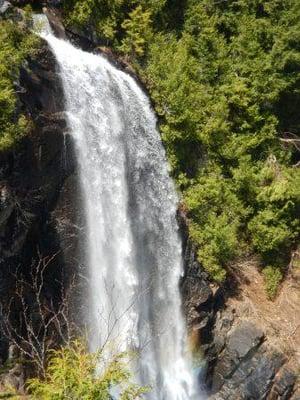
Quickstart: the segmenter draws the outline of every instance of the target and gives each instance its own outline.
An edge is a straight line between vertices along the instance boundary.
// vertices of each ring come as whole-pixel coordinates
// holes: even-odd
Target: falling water
[[[69,129],[74,141],[80,172],[80,183],[83,194],[87,229],[87,258],[90,286],[88,297],[90,329],[90,346],[93,351],[108,343],[119,350],[135,349],[139,354],[136,378],[143,384],[149,384],[153,387],[147,398],[154,400],[189,400],[195,398],[194,380],[186,347],[187,336],[181,310],[179,280],[182,273],[181,245],[175,216],[177,200],[173,184],[169,176],[165,154],[156,125],[156,120],[148,99],[133,78],[111,65],[105,58],[79,50],[66,41],[58,39],[48,29],[42,33],[55,54],[60,70],[66,101],[66,107]]]

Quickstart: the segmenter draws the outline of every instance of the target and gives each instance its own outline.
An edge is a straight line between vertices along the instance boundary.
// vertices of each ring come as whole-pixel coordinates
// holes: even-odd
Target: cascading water
[[[181,309],[179,282],[182,271],[181,243],[175,216],[177,199],[173,185],[169,177],[165,154],[156,125],[156,120],[147,98],[134,79],[114,67],[102,56],[86,53],[57,38],[47,28],[42,35],[51,47],[59,65],[66,101],[66,109],[70,133],[74,140],[80,172],[81,188],[83,193],[87,230],[87,259],[90,285],[89,296],[90,346],[93,351],[109,342],[119,350],[134,349],[139,353],[136,378],[143,384],[149,384],[153,387],[147,397],[152,400],[190,400],[197,396],[188,353],[186,348],[187,336]]]

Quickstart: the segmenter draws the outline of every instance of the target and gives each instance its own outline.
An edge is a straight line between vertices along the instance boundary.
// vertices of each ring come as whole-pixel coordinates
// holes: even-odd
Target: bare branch
[[[60,298],[57,305],[52,299],[48,299],[44,296],[45,286],[45,274],[47,269],[58,254],[58,252],[51,256],[43,257],[38,248],[37,250],[38,258],[36,265],[32,265],[28,282],[20,272],[18,267],[13,275],[15,282],[15,295],[6,303],[0,304],[0,309],[2,316],[1,327],[4,335],[16,348],[25,359],[29,360],[35,364],[38,374],[44,377],[46,369],[49,350],[61,344],[69,344],[72,339],[73,331],[69,318],[69,306],[71,294],[75,286],[75,276],[71,281],[67,291],[65,288],[62,279],[60,283]],[[34,300],[32,305],[28,305],[28,295]],[[17,309],[19,311],[17,321],[15,313]]]

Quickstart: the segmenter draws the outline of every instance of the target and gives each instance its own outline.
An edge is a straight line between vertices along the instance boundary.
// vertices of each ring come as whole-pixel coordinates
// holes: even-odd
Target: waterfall
[[[147,97],[133,78],[111,65],[104,57],[79,50],[66,41],[58,39],[48,30],[41,34],[50,46],[57,60],[65,95],[67,120],[70,133],[73,139],[79,167],[80,185],[84,199],[84,209],[87,231],[86,258],[89,274],[89,292],[86,296],[89,308],[89,342],[91,350],[96,350],[107,344],[118,351],[134,350],[138,353],[135,377],[140,383],[152,385],[152,390],[145,397],[152,400],[188,400],[200,397],[195,394],[195,384],[189,355],[187,349],[187,335],[181,308],[179,281],[182,274],[182,262],[181,245],[176,218],[177,197],[173,183],[169,176],[165,153],[156,125],[156,119]]]

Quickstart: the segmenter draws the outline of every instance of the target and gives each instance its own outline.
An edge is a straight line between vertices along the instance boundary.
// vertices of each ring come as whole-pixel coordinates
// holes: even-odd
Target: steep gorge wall
[[[61,287],[67,288],[69,282],[80,262],[77,249],[79,245],[79,232],[82,227],[80,208],[80,194],[77,188],[77,173],[71,140],[68,135],[64,113],[64,97],[55,59],[44,41],[37,52],[23,64],[20,70],[19,79],[15,83],[18,96],[18,110],[32,119],[33,125],[30,134],[19,141],[15,147],[0,154],[0,271],[1,283],[0,288],[1,312],[1,323],[7,316],[10,299],[15,301],[10,309],[11,318],[17,327],[24,311],[21,305],[15,302],[16,281],[23,279],[28,282],[28,290],[24,290],[24,297],[31,320],[37,319],[36,300],[29,286],[41,260],[52,258],[45,271],[42,298],[46,303],[58,305],[61,300]],[[0,347],[1,359],[4,364],[12,351],[7,335],[2,331],[0,337]]]

